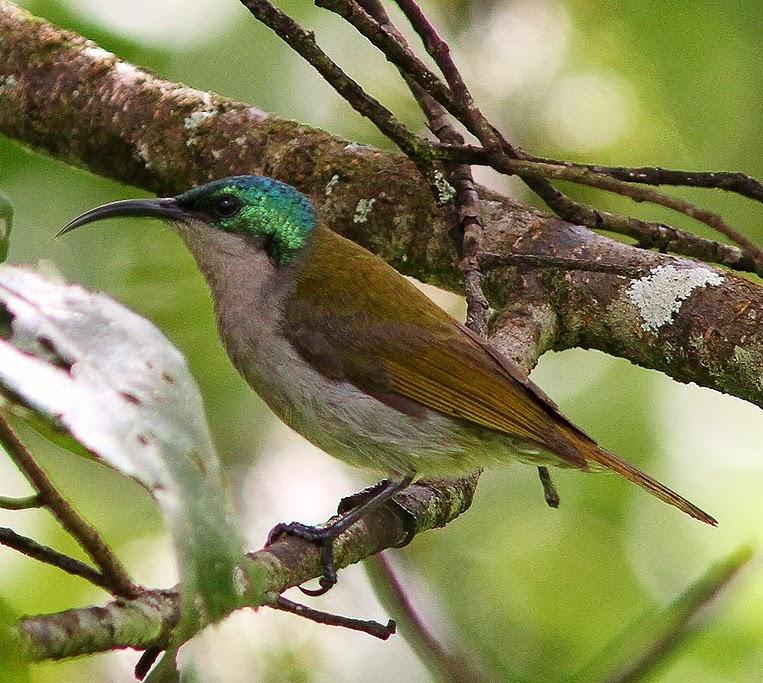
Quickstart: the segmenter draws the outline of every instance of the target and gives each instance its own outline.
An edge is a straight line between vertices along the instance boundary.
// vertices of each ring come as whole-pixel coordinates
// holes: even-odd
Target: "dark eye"
[[[218,216],[222,218],[229,218],[238,212],[242,205],[240,200],[235,196],[228,194],[224,194],[215,199],[211,210]]]

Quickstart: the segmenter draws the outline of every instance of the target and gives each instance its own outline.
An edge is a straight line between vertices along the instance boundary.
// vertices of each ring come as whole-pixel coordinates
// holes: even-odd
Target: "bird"
[[[717,525],[714,518],[640,469],[605,449],[564,416],[550,398],[505,356],[439,307],[384,260],[330,229],[307,197],[289,184],[266,176],[242,175],[212,181],[170,198],[129,199],[98,206],[72,220],[58,235],[92,222],[115,217],[151,217],[166,220],[190,250],[211,292],[221,340],[235,368],[283,422],[327,453],[351,465],[376,472],[386,477],[355,507],[321,527],[295,523],[276,526],[270,539],[289,532],[319,545],[324,573],[318,595],[336,583],[332,546],[335,538],[369,511],[421,476],[461,476],[493,464],[521,462],[544,468],[549,465],[580,470],[612,470],[670,505],[707,524]]]

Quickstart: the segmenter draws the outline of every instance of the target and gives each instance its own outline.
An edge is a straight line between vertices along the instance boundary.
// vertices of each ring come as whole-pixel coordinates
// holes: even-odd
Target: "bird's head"
[[[271,178],[247,175],[230,177],[205,184],[171,198],[123,200],[96,207],[74,219],[57,234],[64,234],[82,225],[107,218],[122,217],[153,217],[162,219],[174,224],[182,231],[184,227],[193,227],[197,230],[211,230],[240,235],[257,247],[264,249],[277,266],[287,265],[302,248],[316,223],[315,210],[307,197],[291,186]]]

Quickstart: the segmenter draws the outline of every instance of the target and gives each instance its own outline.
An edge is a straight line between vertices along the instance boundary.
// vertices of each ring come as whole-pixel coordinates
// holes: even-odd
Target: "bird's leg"
[[[547,467],[543,466],[538,466],[538,472],[543,489],[545,500],[550,507],[555,508],[559,507],[560,499],[557,491]]]
[[[387,487],[389,480],[383,479],[361,490],[351,494],[341,499],[338,506],[337,511],[338,515],[343,515],[351,510],[356,508],[362,505],[369,500],[371,500],[381,491]]]
[[[345,497],[341,499],[337,511],[340,515],[346,513],[376,496],[380,491],[388,485],[388,480],[384,479],[360,491]],[[393,499],[392,501],[400,513],[401,520],[406,531],[406,536],[402,541],[393,547],[400,548],[407,545],[412,541],[416,534],[416,520],[413,514],[399,501]],[[409,485],[413,478],[403,485],[400,490]]]
[[[335,539],[372,509],[382,504],[411,483],[413,476],[407,476],[401,479],[384,480],[342,501],[340,505],[340,514],[325,524],[312,526],[296,522],[278,524],[269,532],[267,544],[272,544],[282,535],[295,536],[318,546],[320,552],[323,574],[319,581],[321,588],[314,590],[306,589],[300,586],[300,590],[311,596],[319,596],[324,594],[338,581],[333,556],[333,543]],[[348,500],[351,507],[347,506]]]

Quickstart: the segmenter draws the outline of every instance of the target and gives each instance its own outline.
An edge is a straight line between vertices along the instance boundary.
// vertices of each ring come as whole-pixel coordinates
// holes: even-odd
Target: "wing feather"
[[[715,520],[696,506],[629,463],[603,449],[559,412],[554,403],[516,367],[421,294],[414,286],[383,261],[319,224],[315,239],[296,265],[295,288],[284,306],[282,331],[306,361],[328,376],[350,382],[412,415],[418,405],[537,446],[560,457],[559,464],[587,470],[589,461],[613,470],[670,504],[707,523],[716,524]]]
[[[557,454],[574,467],[587,468],[586,460],[563,431],[569,429],[587,438],[561,415],[554,404],[516,369],[499,360],[496,353],[433,303],[388,265],[349,242],[353,266],[339,274],[329,269],[326,249],[314,249],[306,255],[295,291],[285,307],[283,332],[303,357],[327,376],[348,381],[368,392],[382,397],[386,394],[398,395],[438,412],[508,436]],[[337,250],[348,249],[347,241],[331,233],[331,263],[336,263]]]

